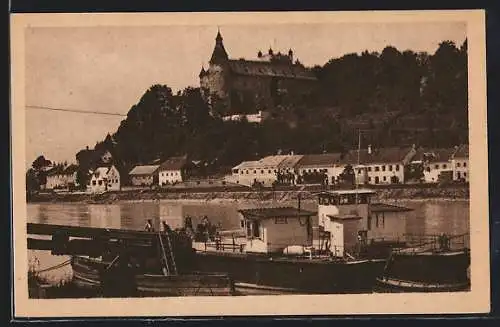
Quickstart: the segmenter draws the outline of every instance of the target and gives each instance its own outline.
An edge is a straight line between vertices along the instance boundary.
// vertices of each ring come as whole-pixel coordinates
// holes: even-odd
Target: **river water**
[[[206,214],[212,223],[220,223],[224,229],[235,229],[239,227],[239,221],[237,210],[254,207],[298,205],[291,202],[268,203],[244,201],[232,202],[208,201],[163,201],[157,202],[146,201],[142,202],[123,202],[111,204],[57,203],[28,204],[27,209],[28,222],[80,226],[142,230],[145,225],[147,219],[153,219],[157,231],[161,220],[165,220],[172,228],[181,227],[185,216],[190,215],[193,219],[194,227]],[[469,232],[469,201],[459,201],[441,200],[413,201],[409,200],[392,203],[414,209],[406,214],[406,233],[419,235],[444,233],[451,234],[461,234]],[[68,259],[68,256],[53,256],[47,251],[30,251],[28,257],[30,261],[30,265],[37,261],[35,268],[38,270],[53,266]],[[63,280],[71,278],[71,269],[68,265],[60,269],[44,273],[43,277],[52,282]],[[301,204],[304,209],[317,210],[317,204],[313,200]]]

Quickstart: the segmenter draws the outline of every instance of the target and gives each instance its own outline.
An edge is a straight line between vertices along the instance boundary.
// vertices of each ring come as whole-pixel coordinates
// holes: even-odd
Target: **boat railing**
[[[398,248],[393,250],[394,253],[415,253],[445,251],[456,251],[468,249],[470,245],[469,234],[465,232],[465,234],[452,235],[442,234],[419,235],[411,234],[406,234],[407,245],[406,247]]]

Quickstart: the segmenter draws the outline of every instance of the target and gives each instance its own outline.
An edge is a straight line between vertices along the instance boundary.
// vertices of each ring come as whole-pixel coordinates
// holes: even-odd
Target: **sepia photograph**
[[[12,159],[14,295],[16,315],[40,317],[242,315],[280,314],[461,313],[489,311],[489,242],[484,11],[258,13],[14,14],[11,19],[12,87]]]

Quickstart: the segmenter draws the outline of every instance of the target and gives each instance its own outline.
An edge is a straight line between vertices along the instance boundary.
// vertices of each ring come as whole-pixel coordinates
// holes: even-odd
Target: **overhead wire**
[[[88,110],[84,110],[65,108],[61,108],[44,106],[30,105],[29,105],[24,106],[28,109],[46,110],[53,111],[71,112],[75,113],[86,114],[94,114],[101,115],[118,116],[125,117],[128,115],[114,112],[96,111]]]

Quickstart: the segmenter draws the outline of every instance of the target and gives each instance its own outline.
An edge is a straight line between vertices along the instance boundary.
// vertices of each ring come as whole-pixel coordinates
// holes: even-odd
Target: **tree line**
[[[246,121],[224,121],[216,115],[211,115],[210,105],[203,100],[199,88],[188,87],[176,93],[168,86],[159,84],[151,86],[131,109],[116,131],[95,145],[94,149],[101,152],[107,150],[111,152],[115,164],[126,173],[134,165],[166,160],[170,156],[187,155],[190,160],[204,160],[217,170],[226,169],[245,160],[255,160],[270,154],[293,152],[303,154],[334,152],[343,152],[358,146],[359,129],[363,129],[362,143],[378,147],[414,144],[427,147],[450,146],[466,142],[468,133],[467,40],[458,47],[453,41],[442,41],[433,54],[408,50],[401,51],[392,46],[385,47],[380,53],[364,51],[360,54],[347,54],[339,58],[332,59],[323,65],[309,68],[318,77],[317,85],[307,97],[296,98],[293,93],[281,98],[271,118],[259,124],[253,124]],[[98,161],[87,160],[85,171]]]

